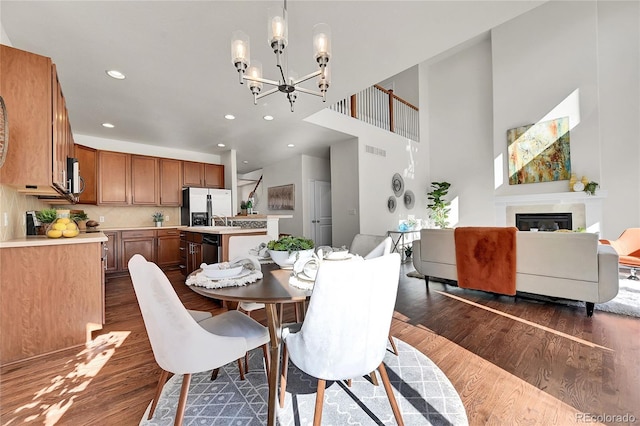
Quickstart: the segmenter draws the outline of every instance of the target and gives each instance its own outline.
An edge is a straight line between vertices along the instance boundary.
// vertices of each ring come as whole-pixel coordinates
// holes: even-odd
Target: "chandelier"
[[[329,25],[322,23],[316,24],[313,28],[313,37],[314,57],[320,69],[316,71],[297,79],[289,73],[288,67],[282,65],[285,49],[288,43],[287,6],[286,0],[284,0],[284,8],[277,7],[269,9],[268,26],[268,42],[276,56],[276,64],[280,75],[278,81],[262,78],[262,66],[260,61],[250,61],[250,47],[249,38],[243,31],[235,31],[232,36],[231,48],[232,62],[238,72],[240,85],[248,80],[248,86],[254,98],[254,105],[257,105],[257,100],[277,92],[285,93],[293,111],[298,92],[304,93],[321,97],[326,102],[326,93],[330,83],[328,64],[330,58],[331,36]],[[318,84],[319,92],[300,87],[299,84],[318,76]],[[276,86],[262,93],[263,84]]]

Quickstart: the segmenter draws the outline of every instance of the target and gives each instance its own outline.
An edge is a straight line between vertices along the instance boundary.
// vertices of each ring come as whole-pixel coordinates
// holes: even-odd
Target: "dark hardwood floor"
[[[428,293],[423,279],[405,277],[404,273],[413,268],[404,264],[391,333],[396,337],[412,345],[428,356],[443,370],[460,394],[471,425],[499,424],[556,425],[586,423],[586,415],[633,416],[640,423],[640,319],[596,311],[592,318],[587,318],[584,309],[464,290],[431,281]],[[125,277],[109,280],[106,293],[106,324],[89,347],[67,350],[0,368],[0,424],[15,425],[24,423],[70,425],[137,425],[151,399],[160,372],[154,361],[130,279]],[[168,272],[169,277],[187,308],[220,312],[225,308],[187,289],[179,272]],[[603,423],[614,424],[617,419],[610,417]],[[255,317],[264,323],[264,316],[259,312]],[[293,312],[287,308],[286,315],[293,319]]]

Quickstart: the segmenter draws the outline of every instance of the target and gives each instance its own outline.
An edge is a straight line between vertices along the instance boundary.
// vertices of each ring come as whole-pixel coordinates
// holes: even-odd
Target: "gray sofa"
[[[619,283],[618,268],[618,256],[611,246],[599,244],[597,235],[590,233],[556,232],[526,232],[518,231],[516,237],[516,291],[527,293],[586,302],[588,316],[592,315],[595,303],[601,303],[611,300],[617,295]],[[424,275],[428,285],[429,276],[457,281],[456,257],[454,235],[454,229],[423,229],[419,240],[413,241],[413,263],[417,271]]]

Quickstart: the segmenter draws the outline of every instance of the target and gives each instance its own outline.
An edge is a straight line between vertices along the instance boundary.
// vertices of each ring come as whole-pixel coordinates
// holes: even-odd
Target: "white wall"
[[[358,150],[358,138],[353,138],[346,141],[333,144],[330,151],[331,174],[332,226],[332,245],[338,247],[345,245],[350,245],[354,235],[360,232],[359,179]]]
[[[387,231],[397,229],[399,222],[407,219],[410,214],[417,219],[426,219],[426,194],[428,182],[427,177],[428,163],[425,145],[407,139],[365,123],[352,119],[345,115],[327,109],[319,112],[307,119],[313,123],[356,136],[358,140],[357,155],[357,178],[359,187],[357,212],[359,217],[359,230],[353,234],[338,234],[335,230],[342,229],[341,220],[346,220],[348,224],[343,228],[348,228],[354,224],[354,220],[344,217],[344,206],[339,204],[356,191],[337,189],[347,180],[356,178],[356,170],[350,170],[349,165],[353,160],[348,159],[339,165],[334,164],[333,160],[339,155],[340,143],[332,145],[332,201],[334,216],[333,245],[350,244],[355,233],[385,235]],[[405,190],[414,191],[415,203],[413,209],[406,209],[402,198],[396,198],[397,207],[394,213],[390,213],[387,208],[387,199],[394,195],[391,186],[391,179],[396,172],[404,178]],[[365,152],[367,146],[384,151],[385,157]],[[343,153],[350,155],[348,147]]]
[[[608,195],[605,204],[602,238],[615,238],[626,228],[640,226],[640,144],[639,33],[639,2],[550,2],[492,30],[490,51],[486,40],[433,64],[421,64],[420,75],[421,111],[428,111],[428,116],[421,115],[422,144],[427,144],[431,169],[430,180],[446,180],[452,183],[451,195],[459,196],[459,225],[493,224],[493,195],[519,195],[569,191],[567,181],[508,186],[506,156],[506,129],[535,122],[545,116],[574,91],[579,90],[579,123],[571,132],[571,153],[572,171],[599,182]],[[501,155],[502,180],[496,187],[492,173],[494,159]]]
[[[279,220],[279,232],[300,236],[304,235],[303,230],[303,213],[304,209],[303,196],[302,167],[302,160],[300,155],[296,157],[278,162],[270,165],[263,168],[263,180],[257,191],[259,200],[258,210],[262,214],[292,214],[293,218]],[[268,187],[294,184],[295,188],[294,201],[294,210],[270,210],[267,203]]]
[[[447,181],[452,185],[445,199],[452,202],[452,206],[449,221],[450,226],[476,226],[494,223],[493,182],[493,150],[491,62],[491,40],[485,39],[461,52],[431,66],[427,65],[421,67],[421,73],[425,73],[427,82],[425,90],[421,92],[421,98],[427,99],[427,105],[420,107],[427,110],[430,175],[430,181]]]

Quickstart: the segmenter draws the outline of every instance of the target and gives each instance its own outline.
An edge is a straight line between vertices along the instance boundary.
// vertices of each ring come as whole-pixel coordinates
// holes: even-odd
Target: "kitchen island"
[[[104,322],[104,303],[103,244],[108,240],[102,232],[94,233],[82,233],[76,237],[52,239],[45,236],[28,236],[7,241],[0,242],[0,264],[2,268],[2,278],[0,282],[0,365],[4,365],[71,347],[83,345],[90,341],[92,331],[101,329]]]

